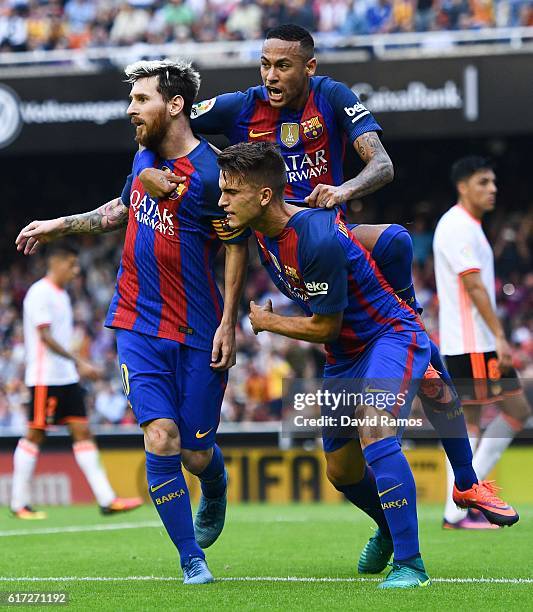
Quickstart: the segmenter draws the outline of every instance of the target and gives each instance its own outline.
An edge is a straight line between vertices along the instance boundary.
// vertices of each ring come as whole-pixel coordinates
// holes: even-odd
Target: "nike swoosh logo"
[[[378,492],[378,495],[380,498],[387,493],[388,493],[398,488],[404,484],[402,483],[400,483],[400,484],[390,488],[382,492]]]
[[[254,130],[250,130],[249,135],[250,138],[258,138],[272,133],[273,131],[274,130],[269,131],[259,132],[255,132]]]
[[[203,433],[201,433],[199,429],[196,433],[196,438],[200,439],[203,438],[210,433],[210,431],[214,428],[210,428],[209,430]]]
[[[150,487],[151,492],[154,492],[177,479],[177,477],[175,477],[155,487],[153,486]]]

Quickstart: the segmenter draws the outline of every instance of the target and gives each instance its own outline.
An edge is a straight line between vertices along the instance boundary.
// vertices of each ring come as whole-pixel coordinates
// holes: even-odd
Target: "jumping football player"
[[[323,213],[301,209],[285,203],[282,198],[285,182],[282,159],[274,146],[265,143],[233,145],[220,155],[222,197],[219,204],[226,210],[229,229],[236,229],[250,225],[255,231],[262,262],[280,290],[304,309],[307,317],[280,317],[272,313],[269,306],[261,308],[252,303],[250,319],[255,332],[266,330],[291,337],[316,342],[326,341],[327,360],[325,378],[392,378],[404,389],[408,381],[414,382],[430,353],[429,341],[414,310],[396,296],[367,251],[335,212]],[[395,512],[412,503],[405,497],[390,502],[382,496],[398,488],[388,458],[383,464],[381,460],[393,456],[399,470],[405,461],[396,438],[397,431],[383,430],[384,437],[378,441],[364,432],[361,438],[367,467],[356,442],[345,437],[324,436],[328,478],[353,503],[374,519],[383,535],[387,534],[393,542],[396,565],[384,584],[384,588],[419,586],[427,579],[417,552],[416,511]],[[378,551],[374,545],[372,562],[382,564],[376,571],[382,571],[392,551]],[[493,520],[516,522],[519,516],[495,512],[498,516]],[[412,477],[405,472],[401,479],[414,491]],[[493,494],[491,500],[499,508],[508,507]],[[487,487],[480,482],[477,493],[488,494]],[[460,503],[473,506],[476,500],[463,498]],[[417,388],[409,388],[409,399]],[[374,472],[381,492],[377,493]],[[396,406],[391,411],[397,415],[400,407]],[[362,557],[360,563],[371,564]]]

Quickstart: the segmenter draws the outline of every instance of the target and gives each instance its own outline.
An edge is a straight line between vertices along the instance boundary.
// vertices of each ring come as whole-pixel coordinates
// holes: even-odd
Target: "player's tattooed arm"
[[[355,177],[344,183],[342,187],[346,188],[351,193],[347,199],[351,199],[365,196],[375,191],[393,180],[394,176],[394,170],[392,162],[376,132],[367,132],[358,137],[355,141],[354,147],[360,158],[365,164],[365,168]]]
[[[100,233],[114,231],[126,225],[128,220],[128,209],[122,202],[120,198],[116,198],[94,210],[86,213],[42,221],[33,221],[21,230],[15,242],[18,251],[23,251],[25,255],[30,255],[36,252],[41,244],[45,244],[69,234],[85,233]]]
[[[355,177],[338,186],[322,184],[317,185],[309,196],[304,200],[311,207],[331,208],[348,200],[362,197],[374,192],[392,180],[394,176],[393,165],[376,132],[367,132],[358,137],[354,143],[354,147],[359,156],[365,164],[364,169]]]
[[[92,211],[65,217],[64,216],[62,226],[63,234],[85,233],[103,233],[117,230],[126,225],[128,220],[128,209],[122,202],[120,198],[116,198]]]

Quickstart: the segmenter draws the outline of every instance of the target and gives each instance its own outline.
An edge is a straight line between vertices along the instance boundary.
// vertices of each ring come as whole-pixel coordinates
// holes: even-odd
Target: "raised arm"
[[[120,198],[116,198],[92,211],[50,220],[38,221],[33,221],[21,230],[15,242],[18,251],[23,251],[25,255],[30,255],[35,253],[41,244],[48,243],[70,234],[98,234],[117,230],[125,226],[128,220],[128,209],[122,202]]]

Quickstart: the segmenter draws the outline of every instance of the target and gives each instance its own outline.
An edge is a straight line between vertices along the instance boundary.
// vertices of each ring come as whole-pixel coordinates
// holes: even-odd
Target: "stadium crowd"
[[[295,314],[293,305],[275,289],[261,267],[254,246],[237,332],[238,351],[237,364],[232,370],[222,410],[222,419],[229,422],[278,420],[281,413],[282,379],[319,377],[323,360],[322,348],[270,334],[254,336],[246,316],[248,301],[272,299],[275,311]],[[96,237],[87,237],[79,244],[82,273],[69,289],[74,303],[76,350],[80,355],[102,366],[105,372],[105,379],[87,386],[89,410],[93,424],[134,424],[133,416],[122,393],[113,332],[102,326],[111,296],[120,255],[121,233]],[[524,378],[533,378],[533,273],[531,267],[531,251],[533,247],[533,208],[527,213],[509,213],[502,209],[492,214],[486,229],[495,253],[497,280],[498,308],[513,346],[515,365]],[[22,301],[29,285],[44,274],[44,260],[42,255],[31,258],[15,257],[9,266],[0,271],[0,429],[19,434],[25,423],[25,406],[28,396],[24,383],[24,355],[21,312]],[[438,305],[435,290],[432,256],[432,233],[440,211],[425,201],[414,207],[414,219],[407,224],[412,236],[414,247],[414,275],[418,298],[424,308],[424,320],[432,336],[438,341],[437,327]],[[355,220],[362,222],[375,222],[371,209],[355,202]]]
[[[76,0],[0,0],[0,51],[22,51],[123,46],[139,43],[160,44],[168,42],[238,40],[260,39],[267,29],[280,23],[292,22],[314,32],[342,35],[475,29],[499,27],[533,26],[533,3],[528,0],[229,0]]]

